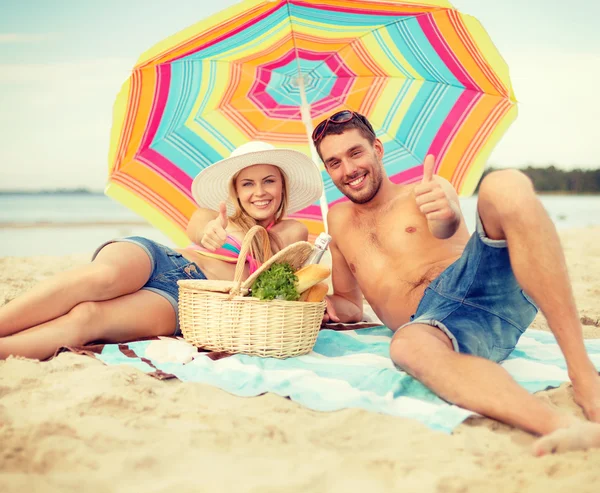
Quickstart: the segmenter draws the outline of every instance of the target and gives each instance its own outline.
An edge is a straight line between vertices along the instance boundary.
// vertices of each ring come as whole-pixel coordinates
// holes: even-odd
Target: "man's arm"
[[[335,219],[336,214],[330,212],[328,219],[329,232],[332,236],[332,240],[329,246],[332,258],[332,281],[334,294],[327,297],[327,310],[324,319],[326,321],[337,321],[345,323],[352,323],[361,321],[363,314],[363,296],[358,284],[336,242]]]

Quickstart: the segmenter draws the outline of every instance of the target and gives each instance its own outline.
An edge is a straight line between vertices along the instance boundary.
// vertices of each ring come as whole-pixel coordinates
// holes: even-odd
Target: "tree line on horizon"
[[[544,193],[571,194],[600,194],[600,168],[588,170],[579,169],[567,170],[562,170],[553,165],[546,167],[537,167],[529,166],[525,168],[518,168],[523,172],[532,180],[536,191]],[[31,190],[5,189],[0,189],[0,195],[41,194],[102,194],[102,190],[93,190],[83,187],[69,189],[61,188],[57,189]],[[491,167],[485,169],[481,179],[493,171],[503,169]],[[480,188],[478,184],[476,191]]]
[[[537,192],[564,194],[600,194],[600,169],[585,170],[581,169],[563,170],[552,165],[542,168],[529,166],[519,169],[531,179]],[[494,171],[502,168],[486,168],[482,176],[482,180],[488,174]],[[480,188],[478,184],[476,192]]]

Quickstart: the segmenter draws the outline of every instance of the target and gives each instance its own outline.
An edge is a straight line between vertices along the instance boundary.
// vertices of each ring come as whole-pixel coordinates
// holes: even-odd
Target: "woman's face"
[[[235,185],[235,189],[242,208],[253,218],[258,222],[268,222],[274,219],[275,215],[279,209],[282,201],[283,186],[281,173],[278,167],[272,165],[262,164],[257,164],[244,169],[238,174]]]

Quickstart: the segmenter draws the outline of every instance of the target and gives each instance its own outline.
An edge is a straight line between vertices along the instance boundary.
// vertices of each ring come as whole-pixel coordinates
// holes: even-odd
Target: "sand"
[[[451,435],[431,431],[419,422],[353,409],[329,413],[312,412],[289,400],[270,394],[252,398],[239,398],[208,385],[156,380],[128,367],[108,367],[91,358],[65,352],[48,363],[15,358],[0,363],[0,491],[173,492],[199,491],[220,492],[374,492],[385,491],[454,493],[463,492],[598,492],[600,481],[600,449],[534,459],[529,450],[533,436],[488,419],[470,419]],[[561,233],[586,338],[600,338],[600,227]],[[0,305],[41,279],[63,269],[86,262],[88,255],[63,257],[0,258]],[[569,383],[558,388],[536,394],[569,412],[581,415],[573,400]],[[547,330],[547,323],[540,315],[533,324],[535,329]]]

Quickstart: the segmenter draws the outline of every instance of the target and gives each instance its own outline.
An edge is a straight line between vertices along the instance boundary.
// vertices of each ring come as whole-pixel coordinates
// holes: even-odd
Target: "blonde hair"
[[[236,181],[242,170],[241,170],[233,176],[229,184],[229,193],[230,199],[235,208],[235,212],[228,220],[241,229],[244,235],[254,226],[257,225],[256,220],[247,213],[241,205],[236,189]],[[278,224],[285,216],[287,212],[288,202],[288,196],[287,179],[282,169],[276,166],[279,171],[282,182],[282,197],[280,206],[275,215],[274,224]],[[264,251],[262,241],[256,236],[252,242],[251,248],[253,257],[261,264],[271,256],[272,251]],[[269,238],[271,245],[275,244],[279,250],[283,247],[278,237],[268,232]]]

